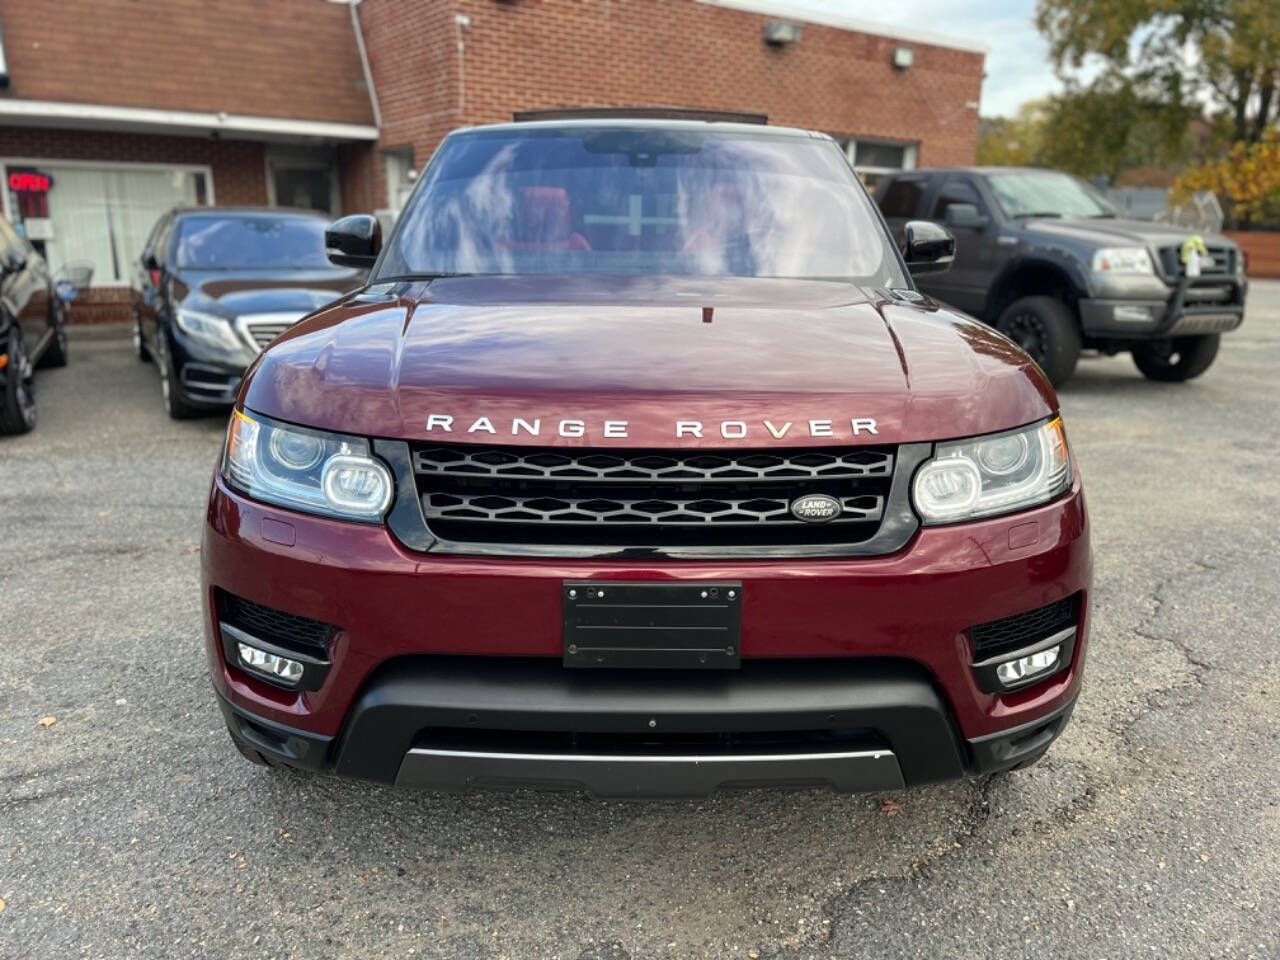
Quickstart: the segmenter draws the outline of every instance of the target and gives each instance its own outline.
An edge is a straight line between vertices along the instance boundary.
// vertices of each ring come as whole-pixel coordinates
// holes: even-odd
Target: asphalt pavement
[[[1246,326],[1225,338],[1217,366],[1189,385],[1160,385],[1142,380],[1127,357],[1085,360],[1061,396],[1070,438],[1086,479],[1096,558],[1095,618],[1084,688],[1073,722],[1042,764],[1014,775],[878,796],[751,792],[677,804],[604,803],[580,795],[480,794],[456,797],[264,770],[245,763],[229,744],[208,682],[199,623],[198,529],[226,418],[174,423],[162,414],[156,370],[135,360],[123,331],[74,330],[71,366],[39,375],[40,425],[32,435],[0,441],[0,957],[433,958],[903,957],[1280,958],[1280,331],[1280,283],[1255,283]]]

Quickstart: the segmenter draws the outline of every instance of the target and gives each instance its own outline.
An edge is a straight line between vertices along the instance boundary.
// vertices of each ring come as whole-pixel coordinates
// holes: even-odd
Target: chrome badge
[[[841,502],[835,498],[824,494],[810,494],[798,498],[792,501],[790,508],[792,515],[799,520],[807,522],[826,522],[836,518],[842,514],[843,510]]]

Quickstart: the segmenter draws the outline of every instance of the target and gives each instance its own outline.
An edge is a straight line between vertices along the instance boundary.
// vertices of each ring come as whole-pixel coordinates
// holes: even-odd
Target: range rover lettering
[[[234,745],[251,761],[437,790],[554,786],[625,798],[686,797],[744,785],[879,791],[1022,767],[1037,760],[1065,727],[1080,689],[1092,599],[1089,530],[1081,482],[1051,384],[1010,339],[917,293],[912,276],[947,268],[955,241],[934,223],[906,223],[901,251],[834,141],[814,132],[733,123],[599,118],[510,124],[455,131],[444,140],[384,244],[377,220],[358,214],[331,224],[325,243],[336,264],[370,269],[368,283],[282,333],[253,362],[242,381],[207,508],[202,550],[204,619],[213,685]]]

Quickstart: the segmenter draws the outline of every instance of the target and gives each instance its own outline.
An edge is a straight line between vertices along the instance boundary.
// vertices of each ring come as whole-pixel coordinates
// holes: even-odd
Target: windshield
[[[316,217],[256,215],[248,216],[200,216],[184,217],[180,222],[175,261],[180,268],[205,269],[309,268],[329,266],[324,243],[325,220]]]
[[[1117,211],[1099,192],[1076,177],[1064,173],[1048,171],[1018,171],[988,175],[988,181],[1003,210],[1008,217],[1042,216],[1054,216],[1066,218],[1092,218],[1117,216]]]
[[[444,143],[403,215],[378,271],[378,277],[449,274],[576,274],[792,277],[851,280],[882,286],[906,285],[885,234],[840,150],[830,141],[798,137],[653,126],[593,126],[572,128],[478,131],[451,136]]]

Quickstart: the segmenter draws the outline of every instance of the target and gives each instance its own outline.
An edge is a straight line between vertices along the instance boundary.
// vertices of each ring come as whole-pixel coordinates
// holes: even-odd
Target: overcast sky
[[[1049,48],[1033,24],[1035,0],[896,0],[890,3],[873,3],[866,0],[787,0],[794,6],[820,10],[907,29],[915,29],[979,41],[987,44],[986,76],[981,97],[981,115],[986,116],[1011,115],[1020,104],[1061,88],[1047,59]]]

